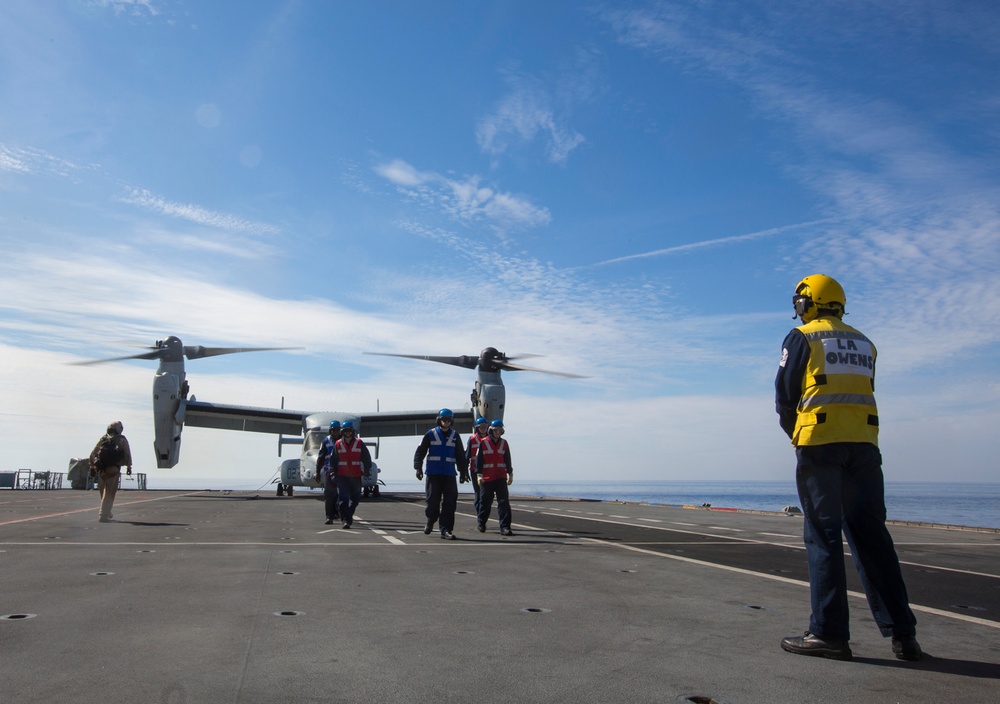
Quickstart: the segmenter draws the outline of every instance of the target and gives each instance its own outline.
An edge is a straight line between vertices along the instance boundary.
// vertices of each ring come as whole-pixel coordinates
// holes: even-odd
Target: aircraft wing
[[[427,411],[379,412],[357,415],[361,427],[360,431],[363,438],[407,436],[421,436],[435,425],[438,414],[437,410]],[[457,432],[464,433],[472,432],[474,426],[473,410],[454,412],[454,428]]]
[[[314,413],[293,410],[220,404],[198,401],[187,401],[183,421],[186,426],[300,436],[302,436],[306,418]],[[420,411],[377,412],[356,414],[362,436],[369,437],[421,436],[436,423],[438,410]],[[470,433],[473,429],[473,410],[455,411],[454,429],[461,433]]]
[[[187,401],[183,421],[184,425],[190,426],[277,434],[302,435],[304,422],[308,413],[293,410],[217,404],[198,401]]]

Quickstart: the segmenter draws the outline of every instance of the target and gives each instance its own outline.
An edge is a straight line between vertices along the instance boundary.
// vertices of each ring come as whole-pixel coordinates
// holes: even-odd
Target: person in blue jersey
[[[879,423],[874,394],[876,347],[860,331],[842,322],[847,300],[842,286],[831,277],[819,273],[800,280],[792,300],[796,316],[803,322],[786,335],[774,387],[779,424],[795,445],[797,490],[802,507],[804,540],[809,569],[812,613],[806,634],[782,639],[780,647],[791,653],[845,660],[851,658],[847,583],[842,535],[846,538],[874,619],[884,637],[890,637],[892,653],[901,660],[919,660],[923,655],[915,636],[915,622],[892,539],[887,529],[881,454],[877,443]]]
[[[345,421],[341,426],[341,436],[334,445],[328,464],[334,468],[336,485],[339,496],[339,511],[343,529],[348,529],[352,527],[355,510],[362,496],[362,477],[370,476],[372,461],[370,452],[364,442],[358,437],[351,421]]]
[[[497,501],[499,525],[501,535],[512,536],[511,524],[512,518],[508,487],[513,483],[513,471],[508,443],[502,437],[505,431],[503,422],[497,418],[490,425],[488,435],[481,441],[477,458],[476,471],[480,478],[481,492],[480,506],[477,513],[477,526],[480,533],[485,532],[495,495]]]
[[[463,482],[469,480],[465,454],[460,436],[453,428],[454,414],[450,409],[444,408],[439,412],[435,426],[425,434],[415,453],[413,463],[417,480],[423,479],[425,474],[423,468],[426,457],[426,474],[425,485],[426,501],[424,534],[430,534],[438,522],[442,539],[454,540],[454,527],[458,488],[455,476],[460,474]]]
[[[326,520],[326,524],[330,525],[340,518],[337,485],[335,477],[336,464],[332,466],[329,461],[334,451],[334,446],[341,436],[341,423],[335,420],[330,423],[328,436],[324,438],[319,449],[316,462],[317,474],[322,478],[324,485],[324,501]]]
[[[479,480],[479,476],[476,472],[476,459],[481,441],[487,435],[488,429],[488,420],[484,417],[478,417],[474,427],[474,432],[470,434],[466,446],[466,456],[468,463],[468,470],[474,493],[474,508],[477,515],[480,507],[481,490]]]

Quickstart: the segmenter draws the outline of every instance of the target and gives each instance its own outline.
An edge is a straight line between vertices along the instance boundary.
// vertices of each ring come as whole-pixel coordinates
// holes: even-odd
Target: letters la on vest
[[[802,385],[802,391],[792,442],[796,445],[819,445],[837,442],[868,442],[877,445],[878,431],[878,414],[874,396],[874,381],[876,349],[872,342],[859,331],[835,318],[822,317],[798,327],[805,337],[809,346],[810,354]]]

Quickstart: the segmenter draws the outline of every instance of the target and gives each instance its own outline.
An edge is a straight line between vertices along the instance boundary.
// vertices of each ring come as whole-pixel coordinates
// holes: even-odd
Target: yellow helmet
[[[833,278],[823,274],[814,274],[804,278],[798,283],[792,300],[796,315],[806,322],[808,316],[810,320],[816,317],[816,311],[821,308],[839,310],[842,314],[846,304],[846,297],[843,287]]]

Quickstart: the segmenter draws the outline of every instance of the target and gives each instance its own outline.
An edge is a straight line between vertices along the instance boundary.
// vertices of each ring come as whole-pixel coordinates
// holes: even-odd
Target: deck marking
[[[800,586],[809,587],[809,582],[740,568],[668,553],[663,553],[622,543],[615,543],[595,538],[584,537],[584,542],[595,542],[633,551],[683,562],[711,567],[731,572]],[[954,613],[931,607],[910,603],[912,610],[985,626],[1000,630],[1000,622]],[[655,530],[672,531],[718,538],[727,538],[732,541],[788,547],[789,545],[733,536],[721,536],[704,533],[649,526]],[[637,527],[627,523],[623,524],[605,519],[589,519],[585,518],[581,519]],[[865,594],[854,591],[848,591],[849,595],[855,598],[866,600]],[[805,546],[794,546],[803,549]]]
[[[973,576],[978,576],[996,579],[1000,579],[1000,575],[946,567],[934,565],[930,565],[919,563],[899,561],[901,565],[905,565],[939,571],[944,571]]]
[[[585,538],[585,540],[598,542],[624,549],[683,562],[715,568],[748,576],[757,577],[803,587],[809,588],[809,582],[720,564],[667,553],[663,553],[620,543],[612,543],[593,538]],[[992,621],[962,614],[958,614],[931,607],[910,603],[912,610],[985,626],[996,629],[1000,629],[1000,622]],[[852,597],[866,601],[866,595],[849,589],[848,594]]]
[[[0,526],[48,518],[66,516],[89,511],[100,511],[100,505],[99,503],[91,507],[54,513],[0,521]],[[125,501],[117,500],[114,506],[115,510],[125,506],[196,495],[204,493],[200,491],[192,492],[146,499],[140,499],[132,501]]]
[[[379,536],[391,544],[401,546],[406,546],[405,542],[394,536],[389,535],[387,531],[377,528],[372,527],[369,522],[361,519],[356,519],[357,522],[368,528],[372,532]]]

